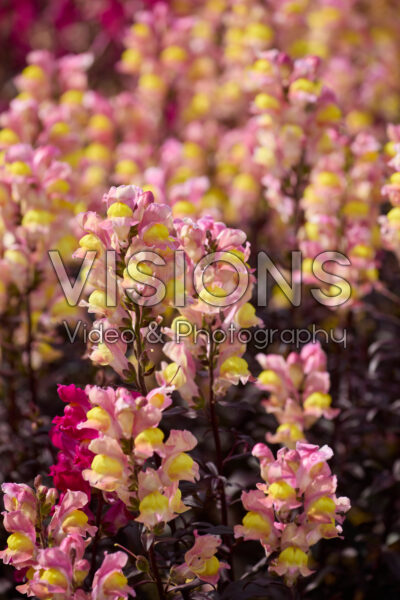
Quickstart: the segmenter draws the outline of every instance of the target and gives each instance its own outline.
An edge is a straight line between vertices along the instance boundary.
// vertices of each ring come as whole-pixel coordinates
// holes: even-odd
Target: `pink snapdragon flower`
[[[124,552],[116,552],[111,554],[105,554],[102,564],[96,572],[94,576],[92,589],[91,600],[112,600],[127,599],[129,595],[134,598],[136,594],[132,588],[128,586],[128,581],[122,571],[126,564],[128,557]]]
[[[92,536],[96,533],[97,527],[88,524],[88,516],[83,509],[86,509],[88,505],[88,497],[84,492],[68,490],[64,496],[60,504],[56,506],[48,527],[48,535],[58,544],[68,533],[77,536],[86,537],[87,535]]]
[[[230,568],[228,564],[220,561],[217,557],[216,554],[222,541],[219,536],[211,535],[198,535],[198,531],[194,531],[195,541],[191,549],[185,553],[185,562],[174,570],[179,574],[187,579],[195,577],[205,582],[215,586],[219,580],[220,576],[222,570]]]
[[[138,476],[138,497],[140,501],[139,506],[139,515],[135,520],[145,525],[148,529],[152,529],[159,524],[166,523],[174,519],[180,514],[190,509],[182,501],[182,495],[178,485],[179,481],[175,481],[167,485],[163,485],[160,474],[152,468],[145,471],[140,472]]]
[[[89,564],[84,555],[86,544],[81,536],[70,534],[62,540],[59,546],[50,548],[46,548],[39,551],[37,564],[34,565],[33,572],[27,575],[27,583],[16,588],[21,592],[44,600],[51,594],[58,598],[66,599],[71,597],[75,588],[80,587],[89,571]]]
[[[235,537],[243,537],[247,539],[258,539],[265,548],[267,555],[272,551],[279,550],[279,556],[270,564],[270,570],[284,576],[288,585],[292,585],[299,575],[306,576],[312,572],[307,568],[309,548],[323,538],[338,537],[342,531],[341,524],[344,519],[344,515],[350,508],[349,498],[336,496],[336,478],[332,474],[327,462],[334,452],[327,446],[320,447],[298,442],[295,449],[283,448],[279,450],[275,459],[268,447],[263,444],[257,444],[253,449],[253,453],[260,461],[261,473],[264,483],[257,484],[257,491],[243,492],[242,501],[247,511],[242,525],[235,527]]]
[[[269,397],[262,402],[268,413],[274,414],[280,424],[275,434],[267,434],[267,440],[273,443],[282,443],[293,449],[298,441],[305,441],[305,431],[313,425],[315,421],[323,416],[328,419],[332,419],[336,417],[339,411],[331,407],[332,398],[329,394],[330,379],[326,363],[326,355],[319,343],[311,343],[304,346],[300,353],[291,352],[286,360],[280,355],[272,355],[258,354],[257,359],[263,369],[257,379],[256,384],[258,388],[269,392]]]
[[[25,567],[29,567],[35,563],[37,550],[36,539],[35,520],[33,521],[21,510],[3,513],[4,519],[4,527],[10,534],[7,539],[7,548],[0,552],[0,559],[6,564],[14,565],[17,569],[21,569]]]

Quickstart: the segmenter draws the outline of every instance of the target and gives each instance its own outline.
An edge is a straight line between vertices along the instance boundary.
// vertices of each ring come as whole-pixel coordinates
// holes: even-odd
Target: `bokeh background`
[[[344,539],[318,543],[314,553],[316,574],[302,581],[296,593],[300,598],[318,600],[396,600],[400,593],[400,460],[399,456],[400,406],[400,276],[397,258],[391,251],[379,250],[379,287],[371,286],[355,309],[340,313],[316,306],[306,294],[300,308],[290,308],[277,302],[258,312],[267,326],[281,328],[306,327],[312,324],[345,328],[347,332],[347,348],[332,343],[323,347],[328,354],[334,404],[342,410],[337,420],[317,424],[310,434],[310,441],[330,444],[335,453],[331,468],[338,477],[340,494],[351,497],[352,507],[344,526]],[[286,11],[289,2],[259,2],[263,10],[253,18],[267,21],[274,35],[266,49],[277,47],[297,59],[308,54],[321,56],[323,81],[334,90],[351,135],[355,136],[363,125],[385,146],[387,142],[387,124],[400,122],[400,12],[397,0],[333,2],[297,1],[297,10]],[[50,50],[56,57],[91,51],[95,57],[88,73],[89,87],[111,97],[125,89],[130,75],[117,70],[116,66],[126,45],[124,41],[125,32],[145,9],[155,11],[162,3],[181,18],[191,18],[202,11],[206,3],[196,1],[167,3],[109,0],[59,0],[55,1],[3,0],[0,4],[0,110],[5,111],[17,92],[15,78],[25,66],[28,53],[33,50]],[[2,386],[2,405],[0,409],[0,466],[2,480],[31,482],[33,474],[42,473],[45,478],[55,457],[47,436],[51,420],[64,409],[56,393],[57,382],[83,384],[98,381],[99,373],[84,356],[85,348],[82,341],[67,348],[62,328],[57,328],[55,346],[60,355],[38,369],[41,392],[35,414],[23,409],[30,403],[30,390],[23,372],[12,378],[13,397],[8,394],[8,384]],[[244,442],[264,440],[266,431],[274,431],[277,423],[261,409],[259,391],[247,395],[239,388],[231,392],[225,403],[225,425],[229,428],[241,427]],[[246,229],[254,248],[268,250],[287,266],[289,247],[267,230],[262,207],[256,219],[238,224]],[[292,593],[267,578],[261,567],[250,585],[226,590],[223,597],[230,600],[249,598],[292,598]],[[253,486],[257,479],[252,459],[245,453],[230,464],[230,482],[238,494],[243,485]],[[347,36],[343,34],[340,23],[334,22],[324,28],[313,14],[327,6],[336,8],[347,25]],[[13,569],[1,565],[0,598],[9,599],[20,597],[14,590]],[[263,558],[258,544],[249,543],[238,557],[238,568],[251,555],[255,565]],[[235,129],[247,113],[240,108],[223,119],[225,130]],[[165,426],[194,427],[179,410]],[[227,10],[236,15],[236,26],[242,18],[233,6],[248,5],[252,2],[226,2]],[[257,351],[250,345],[246,357],[255,374],[258,368],[254,357]],[[212,441],[205,435],[201,451],[212,458]],[[267,351],[287,354],[293,347],[274,344]],[[3,332],[14,326],[7,315],[0,324]],[[194,433],[201,439],[206,425],[199,423]],[[208,18],[220,18],[209,2]],[[384,199],[378,210],[383,214],[387,212],[389,205]],[[214,509],[209,505],[206,512],[209,519]],[[0,544],[4,546],[5,534],[3,530]],[[125,546],[133,542],[122,537]],[[199,510],[198,521],[206,515]],[[259,190],[261,208],[264,200]]]

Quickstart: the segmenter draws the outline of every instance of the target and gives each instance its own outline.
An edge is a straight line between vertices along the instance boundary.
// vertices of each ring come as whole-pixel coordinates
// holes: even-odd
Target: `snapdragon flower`
[[[270,449],[263,444],[257,444],[253,449],[253,453],[260,461],[261,473],[264,483],[257,484],[257,490],[242,493],[242,503],[248,511],[243,519],[243,524],[235,527],[235,537],[249,539],[258,539],[265,549],[267,557],[273,552],[279,551],[279,555],[271,561],[269,569],[284,577],[288,585],[292,585],[299,575],[306,576],[312,572],[307,566],[310,547],[322,538],[327,539],[340,536],[345,513],[350,509],[349,498],[335,496],[337,482],[327,463],[333,452],[328,446],[319,447],[315,445],[297,442],[295,449],[282,448],[275,459]]]
[[[279,424],[275,434],[267,434],[266,439],[273,443],[281,443],[293,449],[298,441],[305,441],[306,432],[319,418],[323,417],[331,420],[338,415],[339,410],[331,407],[332,399],[329,393],[330,383],[330,377],[327,368],[327,358],[319,343],[311,343],[304,346],[299,354],[294,352],[289,354],[286,360],[281,355],[272,355],[258,354],[257,359],[263,369],[257,378],[256,385],[260,390],[269,392],[269,396],[261,402],[266,410],[275,416]]]

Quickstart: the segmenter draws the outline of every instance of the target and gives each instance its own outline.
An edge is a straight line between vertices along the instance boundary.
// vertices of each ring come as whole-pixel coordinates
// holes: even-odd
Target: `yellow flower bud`
[[[370,268],[365,271],[365,275],[368,281],[372,282],[376,282],[379,278],[379,272],[375,267],[371,267],[373,268]]]
[[[128,581],[122,572],[116,571],[108,576],[105,580],[103,584],[103,589],[109,591],[107,590],[123,589],[127,585]]]
[[[393,173],[390,178],[390,182],[391,184],[400,185],[400,172],[395,172],[397,173]]]
[[[96,235],[92,234],[87,234],[81,238],[79,242],[79,246],[80,246],[86,250],[95,250],[101,252],[103,248],[102,244],[98,237]]]
[[[144,73],[139,79],[138,86],[141,92],[155,92],[164,91],[165,87],[165,83],[163,79],[157,75],[153,73]]]
[[[211,105],[211,101],[208,95],[204,93],[200,93],[195,94],[192,99],[190,105],[190,112],[194,118],[200,117],[206,115],[210,111]]]
[[[273,167],[276,163],[276,154],[273,149],[274,148],[268,147],[259,147],[255,149],[254,155],[254,159],[256,163],[265,167]]]
[[[361,201],[354,200],[349,202],[344,206],[343,210],[343,214],[346,216],[355,218],[359,217],[360,218],[364,218],[368,216],[369,212],[369,208],[368,204]]]
[[[277,500],[286,500],[292,498],[292,499],[296,497],[296,492],[294,488],[284,480],[280,480],[269,485],[268,490],[268,494]]]
[[[111,204],[107,211],[107,216],[110,218],[125,218],[133,216],[133,212],[131,208],[127,204],[120,202],[116,202]]]
[[[18,250],[9,249],[4,252],[4,257],[7,261],[26,267],[28,266],[28,260],[24,254]]]
[[[334,514],[336,509],[336,505],[333,499],[327,496],[323,496],[312,502],[308,510],[307,514],[311,517],[325,516],[326,515]]]
[[[171,362],[173,363],[168,364],[164,370],[163,375],[168,385],[173,385],[178,389],[184,386],[186,382],[186,378],[181,367],[175,362]]]
[[[159,223],[153,225],[148,229],[144,232],[143,237],[144,243],[151,245],[156,244],[159,242],[164,242],[168,240],[169,236],[169,229],[163,224]]]
[[[234,189],[243,192],[247,192],[258,193],[259,187],[258,183],[252,175],[244,173],[237,175],[234,179],[232,184]]]
[[[158,491],[154,491],[149,494],[142,499],[139,505],[139,509],[141,513],[162,513],[168,510],[169,503],[167,497],[163,495]]]
[[[222,189],[216,187],[212,187],[205,193],[201,200],[201,206],[203,209],[208,208],[217,208],[222,207],[228,203],[228,199],[225,193]]]
[[[289,14],[300,14],[305,10],[306,10],[308,4],[308,0],[297,0],[299,1],[295,1],[289,2],[283,7],[286,13]]]
[[[124,64],[132,71],[140,70],[139,69],[142,62],[142,55],[138,49],[132,48],[127,48],[122,54],[121,59]]]
[[[74,578],[74,582],[75,582],[77,586],[81,587],[83,584],[84,580],[85,580],[88,573],[88,571],[86,570],[82,570],[76,569],[73,574]]]
[[[88,145],[85,149],[85,155],[88,160],[96,162],[101,162],[106,163],[110,161],[111,157],[111,153],[107,146],[99,143],[93,143]]]
[[[142,444],[148,444],[151,446],[158,446],[162,444],[164,437],[164,433],[158,428],[148,428],[137,435],[134,442],[136,447]]]
[[[82,104],[84,95],[84,92],[80,90],[69,90],[62,94],[60,101],[63,104]]]
[[[385,154],[391,158],[394,158],[392,157],[396,156],[396,144],[392,141],[388,142],[387,142],[384,147]]]
[[[186,165],[187,166],[182,166],[176,169],[175,173],[174,173],[173,177],[170,178],[168,182],[168,186],[172,186],[177,184],[182,183],[193,177],[195,173],[194,172],[190,167]]]
[[[308,557],[306,553],[298,548],[293,546],[290,546],[284,550],[280,553],[278,558],[278,562],[287,564],[294,567],[306,567],[308,563]]]
[[[280,103],[278,99],[271,95],[266,93],[258,93],[254,100],[254,104],[257,109],[261,111],[268,110],[278,111],[280,107]]]
[[[68,581],[65,575],[59,570],[55,568],[49,568],[44,571],[40,577],[40,580],[46,582],[51,585],[58,586],[67,590],[68,586]]]
[[[94,457],[91,465],[91,469],[98,474],[103,475],[109,475],[118,478],[122,477],[123,469],[123,465],[116,459],[103,454],[99,454]]]
[[[20,140],[19,137],[12,129],[8,128],[5,128],[0,131],[0,144],[3,144],[9,146],[16,144],[18,144]]]
[[[120,161],[115,165],[115,170],[116,174],[124,176],[131,176],[136,175],[139,171],[138,165],[132,160],[128,159],[124,159]]]
[[[307,18],[307,22],[309,26],[312,30],[326,27],[334,23],[340,19],[341,13],[336,7],[332,6],[323,6],[323,7],[313,11],[309,14]]]
[[[225,39],[227,44],[240,44],[243,40],[244,35],[244,31],[241,29],[237,27],[231,27],[229,28],[228,28],[225,35]]]
[[[286,433],[286,431],[289,435],[290,440],[294,442],[299,441],[304,439],[304,434],[298,425],[297,425],[293,423],[282,423],[277,429],[277,433]]]
[[[290,87],[290,92],[303,92],[315,95],[319,95],[322,87],[320,82],[314,82],[305,78],[299,78],[292,83]]]
[[[72,526],[74,528],[79,527],[83,527],[87,524],[88,520],[88,516],[81,510],[74,510],[63,520],[62,527],[63,531],[65,531]]]
[[[7,170],[13,175],[18,176],[27,176],[32,174],[32,172],[30,166],[26,163],[22,161],[14,161],[6,166]]]
[[[327,171],[322,171],[317,175],[316,179],[316,183],[321,186],[328,187],[336,187],[340,186],[340,177],[335,173]]]
[[[367,127],[371,126],[372,122],[372,118],[371,114],[363,111],[354,110],[349,113],[346,118],[346,123],[349,128],[352,132],[357,132]]]
[[[339,121],[342,117],[342,112],[338,106],[334,104],[328,104],[319,110],[317,114],[317,122],[322,124],[323,123],[335,123]]]
[[[313,274],[313,267],[314,261],[312,258],[308,257],[308,258],[303,259],[302,264],[302,272],[305,274],[309,275]]]
[[[234,102],[240,100],[242,94],[241,89],[237,82],[233,81],[227,81],[219,87],[218,91],[219,97],[222,102],[228,102],[226,103]]]
[[[219,286],[214,283],[210,283],[212,284],[205,286],[205,290],[207,293],[204,293],[204,290],[201,291],[199,295],[200,297],[203,301],[207,301],[208,295],[206,294],[208,293],[217,298],[223,298],[227,296],[229,292],[225,289]]]
[[[50,184],[46,188],[49,193],[58,193],[63,194],[67,193],[70,189],[70,184],[65,180],[61,179],[57,179]]]
[[[173,459],[169,465],[167,473],[171,480],[178,480],[182,478],[185,474],[190,473],[194,464],[194,460],[187,453],[181,452]]]
[[[264,75],[270,74],[273,70],[272,65],[267,59],[259,59],[252,65],[251,69],[255,71]]]
[[[246,303],[242,305],[236,314],[236,321],[240,327],[251,327],[257,324],[256,310],[250,303]]]
[[[149,37],[151,34],[151,30],[149,26],[145,23],[138,22],[138,23],[133,24],[131,27],[131,32],[136,36],[143,39]]]
[[[90,305],[100,309],[106,309],[107,297],[105,292],[100,290],[94,290],[89,297],[88,302]]]
[[[220,566],[220,562],[216,556],[212,556],[212,557],[206,560],[204,564],[201,568],[192,568],[193,572],[201,578],[201,576],[206,576],[208,577],[217,574]]]
[[[247,25],[244,32],[244,37],[245,41],[256,42],[264,42],[262,43],[267,44],[272,40],[273,36],[273,32],[271,28],[267,25],[260,22],[254,22]]]
[[[277,373],[272,370],[264,370],[259,374],[258,379],[259,382],[264,385],[269,385],[280,386],[282,382],[280,377]]]
[[[37,65],[29,65],[23,69],[22,73],[23,77],[27,78],[27,79],[39,81],[43,80],[47,77],[45,73],[41,67]]]
[[[113,130],[113,125],[110,119],[106,115],[99,113],[101,114],[96,114],[91,117],[88,124],[88,127],[96,130],[100,132],[108,132]]]
[[[78,167],[83,156],[83,150],[79,149],[72,152],[66,154],[62,156],[61,160],[62,160],[70,165],[71,167],[76,168]]]
[[[50,135],[53,137],[62,137],[69,134],[70,132],[70,127],[68,123],[60,121],[53,124],[50,130]]]
[[[68,257],[75,251],[77,242],[76,238],[71,234],[67,234],[60,239],[55,246],[55,247],[63,256]]]
[[[100,430],[104,432],[109,428],[111,424],[111,420],[109,415],[107,411],[101,407],[97,406],[91,409],[87,413],[87,420],[96,421]]]
[[[249,511],[243,518],[242,522],[244,527],[262,534],[269,535],[271,530],[271,526],[268,520],[261,514],[254,511]]]
[[[394,207],[388,212],[387,216],[388,222],[394,224],[399,224],[400,226],[400,207]]]
[[[221,376],[225,375],[244,376],[249,376],[248,365],[245,359],[238,357],[233,356],[228,358],[223,362],[221,366],[220,371]]]
[[[105,170],[102,166],[98,165],[89,165],[86,169],[83,174],[83,188],[88,191],[95,187],[97,187],[104,184],[105,179],[107,174]]]
[[[174,217],[180,217],[191,216],[195,214],[196,212],[196,207],[188,201],[183,201],[183,200],[175,203],[172,207],[172,212]]]
[[[149,401],[151,405],[157,408],[161,408],[163,406],[164,402],[164,398],[163,394],[159,393],[157,393],[152,395]]]
[[[308,221],[308,222],[305,223],[304,228],[308,239],[312,241],[317,241],[319,238],[319,228],[318,223]]]
[[[364,244],[358,244],[351,249],[350,254],[355,257],[367,259],[372,259],[374,256],[374,249]]]
[[[322,410],[330,407],[332,400],[330,394],[319,392],[314,392],[305,399],[304,404],[304,408],[308,409],[309,408],[317,408]]]
[[[50,225],[54,221],[55,217],[49,212],[44,210],[36,209],[29,209],[25,214],[22,220],[22,225],[24,226],[45,225],[43,226]]]
[[[16,532],[12,534],[7,538],[7,545],[10,550],[16,552],[30,552],[34,549],[34,544],[30,538],[24,534],[20,532]]]
[[[187,53],[185,49],[181,47],[176,45],[172,45],[164,49],[161,54],[161,61],[167,63],[180,63],[184,62],[187,58]]]

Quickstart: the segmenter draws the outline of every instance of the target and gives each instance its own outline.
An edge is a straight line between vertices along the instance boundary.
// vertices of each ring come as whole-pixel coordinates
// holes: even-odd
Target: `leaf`
[[[252,581],[237,581],[229,584],[225,589],[221,597],[221,600],[288,600],[292,598],[291,593],[288,588],[278,581],[264,577],[265,578],[258,578]]]
[[[192,524],[203,534],[224,535],[233,535],[233,528],[228,526],[220,525],[213,525],[208,523],[202,522],[196,522]]]

